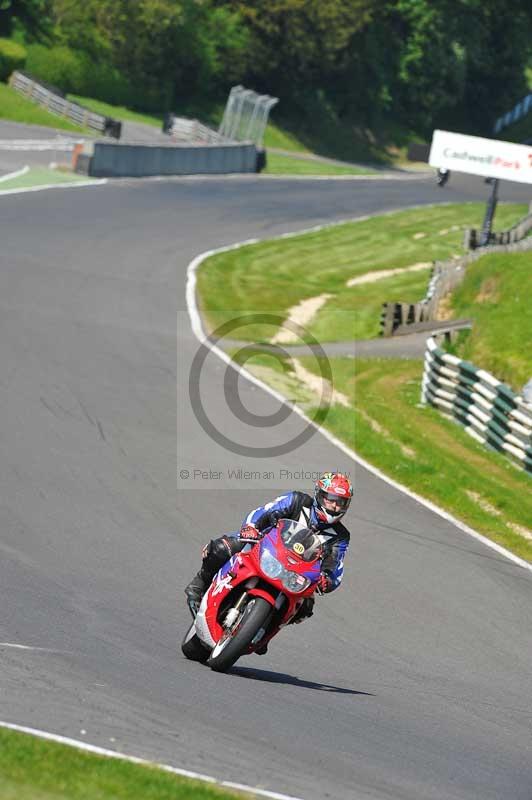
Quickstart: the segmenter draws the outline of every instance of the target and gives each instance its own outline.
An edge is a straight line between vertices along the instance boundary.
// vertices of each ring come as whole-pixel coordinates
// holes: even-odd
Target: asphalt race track
[[[529,800],[532,796],[532,678],[531,659],[532,575],[351,462],[319,433],[292,452],[264,458],[228,451],[204,432],[191,408],[188,393],[189,372],[198,348],[186,314],[184,287],[187,263],[201,251],[252,237],[261,237],[408,205],[486,197],[484,184],[454,176],[443,192],[431,181],[263,181],[256,178],[134,182],[0,197],[1,260],[0,281],[0,718],[223,778],[313,800]],[[317,472],[329,467],[347,469],[356,479],[356,499],[347,521],[354,533],[342,590],[319,601],[314,619],[281,633],[266,656],[245,658],[228,676],[182,659],[178,644],[189,621],[181,590],[199,563],[201,545],[217,532],[235,529],[246,511],[287,488],[309,488],[309,480],[287,478],[281,470]],[[297,435],[304,423],[292,414],[274,431],[238,422],[223,400],[224,364],[211,353],[199,375],[202,401],[219,431],[252,447],[274,446]],[[257,415],[275,413],[280,403],[256,386],[240,380],[240,401]],[[228,469],[272,471],[272,478],[235,481]],[[528,198],[525,186],[501,195]]]

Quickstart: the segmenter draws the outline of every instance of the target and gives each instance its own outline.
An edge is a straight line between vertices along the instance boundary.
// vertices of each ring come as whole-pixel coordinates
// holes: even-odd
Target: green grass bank
[[[203,263],[198,275],[198,282],[201,310],[208,328],[212,330],[242,314],[258,312],[275,314],[284,320],[289,309],[304,300],[326,294],[331,296],[305,327],[311,335],[324,342],[369,338],[378,335],[382,301],[416,301],[424,296],[428,282],[428,269],[432,260],[462,254],[463,230],[480,224],[485,208],[479,202],[402,211],[361,221],[326,227],[319,231],[257,243],[211,257]],[[420,264],[427,265],[427,272],[406,272],[396,279],[349,286],[348,282],[365,275],[391,270],[400,270]],[[499,230],[509,227],[526,213],[526,205],[500,204],[497,211],[496,225]],[[274,335],[271,326],[251,325],[236,330],[232,337],[250,341],[266,341]],[[252,298],[261,298],[255,305]]]
[[[91,182],[95,180],[69,171],[58,170],[45,167],[34,167],[24,174],[7,180],[0,181],[0,192],[16,189],[41,186],[54,185],[70,185]]]
[[[233,793],[214,787],[207,783],[182,778],[155,767],[133,764],[120,759],[99,756],[79,750],[73,747],[42,740],[30,735],[0,728],[0,800],[135,800],[242,800],[255,798],[254,794]]]
[[[532,376],[532,252],[506,254],[500,253],[485,256],[468,268],[464,282],[455,291],[450,302],[450,309],[453,317],[470,317],[475,322],[472,331],[465,337],[456,351],[460,357],[479,365],[510,385],[518,392]]]
[[[88,131],[56,115],[50,113],[36,104],[28,100],[5,84],[0,82],[0,119],[9,120],[26,124],[40,125],[72,132],[83,133],[87,133]]]
[[[363,168],[339,165],[315,159],[291,157],[286,155],[268,151],[267,156],[267,164],[264,174],[291,175],[328,176],[346,176],[374,174],[372,170]]]

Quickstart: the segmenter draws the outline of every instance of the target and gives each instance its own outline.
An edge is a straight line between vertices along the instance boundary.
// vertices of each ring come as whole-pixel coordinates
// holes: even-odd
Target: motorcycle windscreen
[[[279,533],[285,546],[299,556],[305,561],[309,562],[319,558],[322,550],[322,545],[320,540],[316,533],[299,522],[292,520],[284,519],[279,521],[278,528]]]

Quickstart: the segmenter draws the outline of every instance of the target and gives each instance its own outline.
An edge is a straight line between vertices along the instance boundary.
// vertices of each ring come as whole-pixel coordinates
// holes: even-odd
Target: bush
[[[21,45],[9,39],[0,38],[0,80],[6,81],[13,71],[24,67],[26,61],[27,53],[26,49]]]
[[[92,97],[113,105],[125,106],[133,110],[159,113],[170,108],[172,91],[169,83],[151,84],[146,81],[142,83],[136,83],[127,78],[117,68],[105,63],[100,63],[91,67],[86,74],[83,87],[78,93],[88,97]]]
[[[170,104],[170,87],[166,85],[153,87],[146,85],[134,85],[112,65],[103,61],[96,63],[85,53],[73,50],[66,46],[57,46],[50,48],[37,44],[29,45],[26,66],[27,71],[33,79],[57,87],[63,93],[70,93],[94,98],[115,105],[122,105],[141,111],[160,111],[168,108]]]
[[[88,66],[84,57],[65,46],[57,46],[49,48],[39,44],[28,45],[28,53],[26,63],[27,70],[33,78],[58,87],[64,92],[82,93],[81,89]]]

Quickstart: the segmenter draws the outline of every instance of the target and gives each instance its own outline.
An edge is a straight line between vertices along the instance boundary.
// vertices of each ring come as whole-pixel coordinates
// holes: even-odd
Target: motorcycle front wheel
[[[265,623],[273,608],[264,598],[252,597],[246,605],[240,618],[234,627],[227,630],[213,649],[206,663],[213,671],[224,672],[234,665],[238,658],[246,652],[256,634]]]

